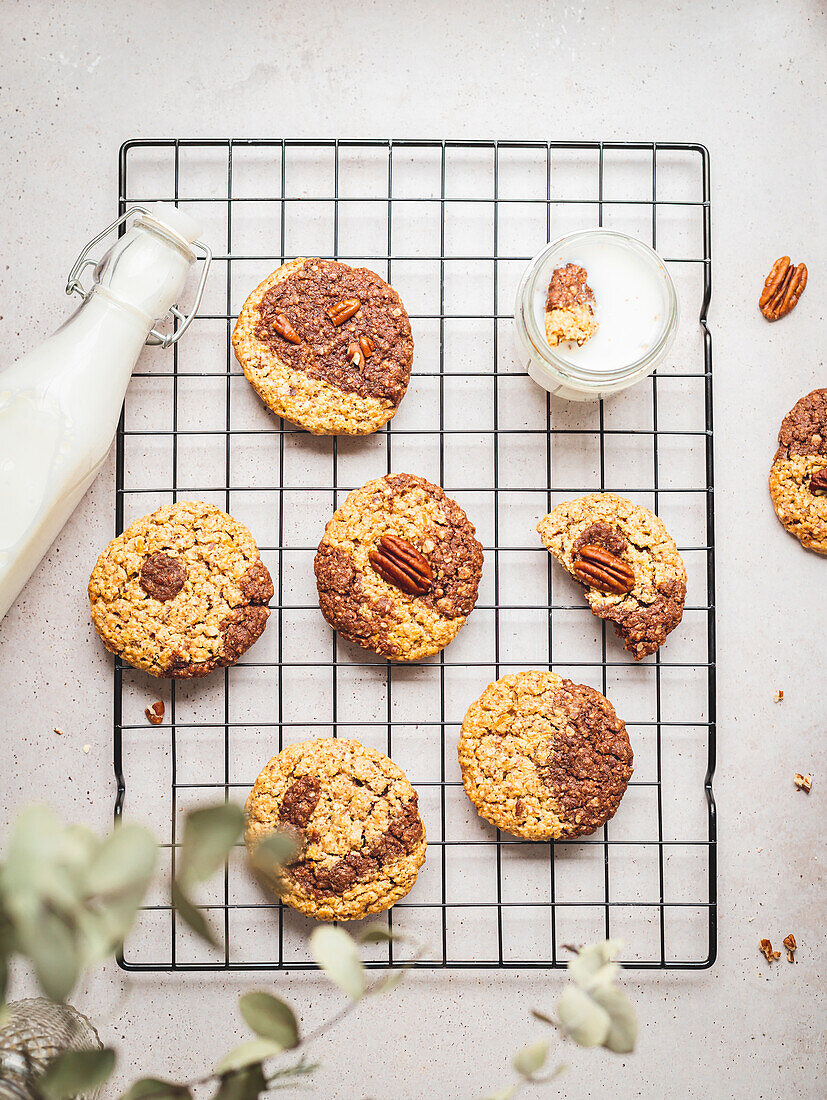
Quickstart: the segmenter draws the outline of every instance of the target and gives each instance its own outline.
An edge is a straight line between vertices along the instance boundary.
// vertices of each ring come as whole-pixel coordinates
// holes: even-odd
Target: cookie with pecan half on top
[[[394,416],[409,384],[413,353],[413,341],[408,316],[397,292],[375,272],[330,260],[301,258],[285,263],[255,288],[244,303],[232,336],[233,348],[246,376],[267,406],[280,416],[315,434],[368,434],[376,431]]]
[[[415,791],[400,768],[385,755],[354,740],[323,738],[289,745],[272,759],[260,773],[246,802],[245,844],[252,855],[260,842],[278,829],[295,834],[300,850],[287,866],[259,870],[265,882],[285,903],[321,921],[357,919],[386,910],[411,891],[425,858],[426,838]]]
[[[439,652],[455,637],[476,603],[484,552],[475,537],[475,529],[460,506],[434,484],[410,474],[393,474],[370,481],[351,493],[326,526],[314,563],[321,612],[330,625],[348,640],[387,658],[410,662]]]
[[[157,677],[184,678],[204,676],[217,668],[233,664],[262,634],[269,615],[268,604],[275,590],[250,530],[216,507],[203,502],[181,501],[135,521],[102,552],[92,572],[88,588],[93,624],[107,648],[132,665]]]
[[[584,585],[587,602],[594,615],[612,622],[626,649],[637,661],[655,652],[681,620],[685,603],[687,575],[675,542],[660,519],[649,510],[613,493],[595,493],[559,505],[541,520],[537,528],[544,545],[571,574]]]

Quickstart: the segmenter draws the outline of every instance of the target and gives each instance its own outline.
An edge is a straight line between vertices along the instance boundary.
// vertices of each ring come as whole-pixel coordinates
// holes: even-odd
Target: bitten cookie
[[[130,664],[157,677],[186,678],[202,676],[233,663],[262,635],[269,613],[267,605],[275,589],[249,530],[212,504],[184,501],[162,508],[132,523],[99,557],[88,584],[92,620],[106,648]]]
[[[463,510],[438,487],[415,475],[397,474],[375,479],[351,493],[327,525],[314,562],[320,607],[327,622],[345,638],[380,655],[399,661],[411,661],[435,654],[453,640],[475,605],[484,556],[474,529]]]
[[[555,346],[564,341],[575,341],[579,347],[592,337],[599,327],[595,317],[595,300],[593,292],[586,282],[587,276],[585,269],[575,264],[569,263],[553,271],[547,295],[545,311],[545,333],[549,345]]]
[[[637,661],[655,652],[682,619],[686,592],[686,571],[674,541],[659,518],[647,509],[613,493],[596,493],[558,505],[536,527],[545,546],[570,573],[585,586],[586,599],[594,614],[615,624],[616,633],[623,638],[625,648]]]
[[[531,840],[572,838],[591,833],[615,815],[632,773],[633,756],[624,724],[606,698],[592,687],[576,684],[550,671],[525,671],[493,681],[469,709],[462,724],[458,753],[465,791],[483,818],[509,833]]]
[[[377,273],[330,260],[298,258],[279,267],[248,296],[231,337],[235,353],[248,379],[270,410],[315,434],[365,434],[374,432],[394,416],[409,383],[414,344],[409,320],[398,294]]]
[[[299,853],[289,865],[263,878],[286,904],[319,920],[356,919],[388,909],[409,892],[425,859],[426,835],[418,810],[417,794],[402,771],[386,756],[353,740],[323,738],[290,745],[269,761],[257,779],[246,803],[245,843],[251,854],[261,840],[279,828],[294,832],[302,844]]]
[[[827,388],[820,388],[801,398],[783,420],[778,437],[779,446],[769,475],[769,488],[776,514],[786,530],[797,538],[804,547],[827,555]]]

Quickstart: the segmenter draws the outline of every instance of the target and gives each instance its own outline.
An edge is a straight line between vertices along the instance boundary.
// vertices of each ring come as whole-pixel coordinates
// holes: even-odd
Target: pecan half
[[[797,943],[794,934],[790,933],[783,939],[783,944],[786,949],[788,962],[793,963],[795,962],[794,953],[797,949]]]
[[[340,301],[327,310],[327,314],[334,326],[338,326],[353,316],[361,308],[361,303],[359,299],[354,298]]]
[[[634,573],[631,567],[624,561],[610,552],[598,546],[587,544],[579,549],[579,560],[574,563],[573,572],[581,582],[606,593],[621,595],[630,591],[634,585]]]
[[[792,265],[788,256],[784,256],[776,260],[770,273],[765,281],[763,290],[759,299],[759,307],[766,320],[775,321],[789,313],[795,306],[807,283],[808,274],[806,264]]]
[[[774,951],[771,942],[767,937],[760,940],[759,950],[770,964],[780,958],[780,951]]]
[[[374,341],[368,335],[363,335],[359,337],[359,346],[365,359],[369,358],[373,353],[375,349]]]
[[[374,569],[382,578],[408,595],[423,595],[428,591],[433,581],[433,572],[426,558],[408,542],[393,535],[384,535],[380,539],[375,549],[368,554],[369,561]]]
[[[165,704],[160,700],[145,708],[145,714],[148,721],[154,725],[158,725],[162,723],[165,712]]]
[[[272,327],[281,337],[294,344],[299,344],[301,339],[293,327],[289,319],[285,313],[277,313],[272,321]]]
[[[364,370],[365,360],[359,344],[353,340],[348,346],[346,353],[346,358],[353,367],[359,370],[360,375]]]
[[[827,492],[827,466],[813,473],[809,483],[809,489],[811,493],[822,492]]]

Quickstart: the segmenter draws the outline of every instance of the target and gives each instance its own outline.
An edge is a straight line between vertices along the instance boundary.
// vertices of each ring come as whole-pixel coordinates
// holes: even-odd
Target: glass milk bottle
[[[170,346],[184,333],[198,307],[211,258],[210,248],[198,241],[199,227],[187,214],[172,205],[156,204],[150,207],[134,207],[85,246],[70,275],[66,293],[79,292],[84,299],[78,310],[46,341],[0,374],[0,613],[3,617],[98,473],[109,451],[132,370],[145,342]],[[198,249],[202,249],[204,264],[192,312],[185,318],[175,307]],[[134,216],[132,224],[98,262],[87,258],[89,252],[105,235]],[[152,327],[170,311],[180,322],[176,332],[165,336]],[[92,289],[83,291],[78,277],[87,266],[94,266]]]

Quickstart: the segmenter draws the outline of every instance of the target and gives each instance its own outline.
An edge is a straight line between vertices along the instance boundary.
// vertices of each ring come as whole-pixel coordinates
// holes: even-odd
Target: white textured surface
[[[823,819],[826,696],[823,677],[824,560],[801,550],[776,522],[766,492],[766,475],[780,418],[800,395],[827,381],[820,355],[825,260],[821,147],[825,22],[818,3],[535,5],[468,3],[249,5],[135,3],[119,9],[92,1],[72,8],[30,2],[3,5],[2,97],[5,188],[2,335],[6,361],[32,346],[66,315],[61,293],[66,271],[87,235],[114,216],[118,145],[132,136],[386,135],[698,140],[712,151],[715,281],[711,318],[715,340],[719,644],[719,962],[709,973],[629,975],[642,1027],[638,1050],[628,1059],[556,1045],[569,1070],[558,1090],[563,1096],[816,1096],[820,1007],[814,975],[823,951],[823,883],[817,822]],[[110,665],[88,626],[85,587],[94,549],[111,537],[113,467],[110,463],[0,629],[4,795],[8,817],[35,795],[52,801],[66,815],[104,828],[112,807]],[[564,976],[484,973],[415,975],[389,1000],[365,1005],[318,1047],[318,1095],[474,1097],[509,1080],[513,1048],[541,1033],[529,1008],[551,1008]],[[271,983],[314,1025],[337,1009],[339,998],[314,976],[158,977],[131,982],[110,963],[75,999],[122,1050],[125,1073],[195,1074],[240,1035],[235,1002],[239,990]],[[781,252],[808,263],[812,280],[793,316],[768,326],[755,308],[762,279]],[[767,967],[756,948],[761,935],[779,941],[791,929],[800,943],[798,966]],[[792,789],[794,771],[814,771],[810,798]]]

